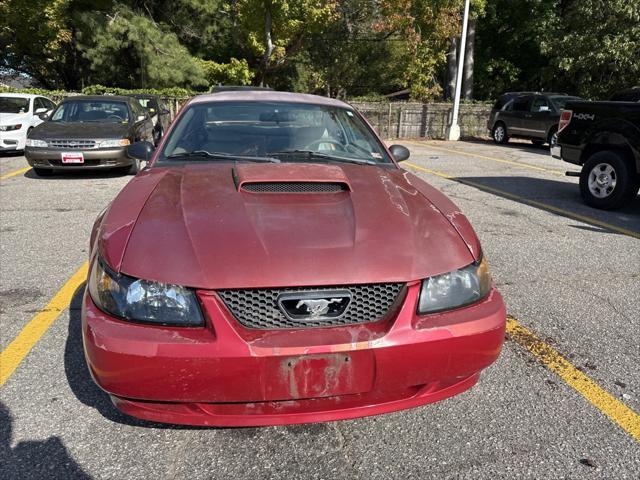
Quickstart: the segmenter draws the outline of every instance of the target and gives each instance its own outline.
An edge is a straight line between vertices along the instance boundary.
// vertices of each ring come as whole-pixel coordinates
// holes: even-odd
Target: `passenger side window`
[[[551,111],[550,110],[547,100],[543,97],[536,97],[532,103],[531,112],[534,113],[538,113],[547,111]]]
[[[522,96],[524,97],[519,97],[514,100],[513,105],[513,111],[520,112],[527,112],[530,110],[531,100],[532,102],[532,97],[526,96]]]
[[[34,110],[33,108],[34,113],[40,108],[47,108],[41,98],[35,98],[34,103]]]
[[[55,109],[56,105],[55,103],[48,99],[42,99],[43,102],[48,110],[51,110]]]

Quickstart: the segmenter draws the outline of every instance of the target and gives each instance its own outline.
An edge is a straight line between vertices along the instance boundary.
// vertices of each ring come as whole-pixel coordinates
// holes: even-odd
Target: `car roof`
[[[24,93],[0,93],[0,97],[16,97],[27,98],[31,99],[40,97],[47,98],[43,95],[31,94]]]
[[[327,106],[331,106],[340,108],[353,109],[351,106],[337,99],[315,95],[287,92],[283,92],[267,90],[231,90],[229,91],[221,91],[214,93],[199,95],[193,98],[190,103],[194,104],[199,103],[217,102],[240,101],[300,103]]]
[[[114,101],[128,102],[132,101],[132,97],[127,96],[111,95],[75,95],[63,98],[62,102],[71,101],[78,101],[76,100],[85,101],[93,101],[97,100]]]
[[[566,93],[560,92],[549,92],[527,91],[523,91],[521,92],[505,92],[505,93],[501,95],[501,97],[506,96],[532,95],[553,96],[571,96]]]

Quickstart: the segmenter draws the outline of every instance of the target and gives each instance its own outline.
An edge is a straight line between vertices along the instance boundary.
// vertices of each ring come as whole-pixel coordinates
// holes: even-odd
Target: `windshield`
[[[156,101],[155,99],[147,98],[137,98],[137,100],[141,106],[148,110],[152,113],[154,113],[158,110],[158,106]]]
[[[22,97],[0,97],[0,113],[26,113],[29,109],[29,99]]]
[[[553,96],[549,97],[551,101],[558,111],[559,110],[564,109],[565,106],[567,102],[577,100],[582,100],[578,97],[572,96]]]
[[[247,102],[215,102],[194,104],[185,111],[172,131],[159,157],[159,161],[197,159],[216,161],[242,156],[243,160],[272,159],[276,158],[281,161],[351,161],[360,163],[392,163],[380,142],[357,114],[350,109],[320,105],[296,103],[251,101]]]
[[[51,117],[50,121],[57,122],[99,122],[122,123],[128,123],[129,119],[128,109],[126,103],[114,101],[90,100],[83,100],[73,101],[64,101],[55,111]]]

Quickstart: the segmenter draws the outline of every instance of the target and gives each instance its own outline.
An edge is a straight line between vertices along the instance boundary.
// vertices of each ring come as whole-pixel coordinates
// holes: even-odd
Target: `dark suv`
[[[131,96],[137,100],[140,104],[149,114],[154,124],[153,136],[155,146],[158,145],[169,125],[171,121],[169,110],[158,96],[149,94],[132,94]]]
[[[506,144],[511,137],[529,139],[536,145],[541,145],[545,143],[552,145],[556,144],[560,111],[569,100],[579,100],[581,98],[561,93],[515,92],[511,92],[501,95],[492,109],[487,126],[495,143]]]
[[[126,152],[126,146],[141,141],[152,142],[154,125],[148,112],[134,98],[122,96],[74,96],[67,98],[59,105],[46,122],[39,125],[30,132],[26,141],[25,156],[37,175],[44,176],[51,175],[54,170],[74,170],[119,168],[134,175],[140,167],[140,161],[129,157]]]

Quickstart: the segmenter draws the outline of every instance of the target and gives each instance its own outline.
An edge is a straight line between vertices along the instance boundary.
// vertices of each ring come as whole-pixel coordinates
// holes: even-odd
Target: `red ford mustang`
[[[225,426],[251,426],[328,421],[383,413],[422,405],[458,394],[473,386],[482,370],[497,359],[503,342],[506,316],[502,298],[493,286],[478,239],[464,215],[445,196],[425,182],[398,167],[396,162],[408,158],[408,150],[398,144],[387,149],[360,114],[347,104],[323,97],[267,91],[229,91],[196,97],[187,104],[155,152],[150,144],[140,143],[129,146],[130,156],[150,160],[150,166],[135,177],[97,219],[92,233],[89,279],[83,304],[82,321],[85,354],[92,376],[120,410],[138,418],[179,424]]]

